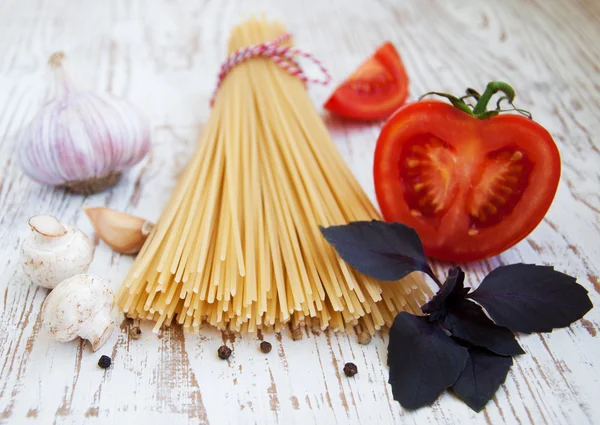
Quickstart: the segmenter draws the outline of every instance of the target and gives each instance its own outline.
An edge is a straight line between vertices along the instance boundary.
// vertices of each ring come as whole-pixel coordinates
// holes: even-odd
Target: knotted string
[[[210,103],[211,107],[214,105],[215,97],[227,74],[237,65],[253,57],[265,57],[269,58],[285,71],[306,83],[313,83],[326,85],[331,81],[331,77],[327,70],[320,61],[311,54],[294,47],[288,46],[281,46],[281,43],[290,39],[292,34],[286,33],[271,41],[256,45],[248,46],[240,49],[231,54],[224,62],[221,66],[216,87],[211,97]],[[310,78],[305,74],[296,61],[296,57],[302,57],[314,62],[319,68],[324,78]]]

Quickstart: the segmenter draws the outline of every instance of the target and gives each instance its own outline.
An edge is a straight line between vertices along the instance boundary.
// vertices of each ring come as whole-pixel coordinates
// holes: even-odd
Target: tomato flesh
[[[376,52],[356,69],[334,92],[324,105],[324,108],[335,114],[349,118],[363,120],[378,120],[387,118],[399,107],[404,104],[408,95],[408,78],[400,57],[394,47],[389,41],[378,48]]]
[[[521,200],[525,189],[528,186],[533,164],[515,145],[499,151],[487,153],[479,181],[469,194],[467,205],[471,225],[469,232],[472,234],[480,229],[498,224],[503,218],[511,213]]]
[[[505,115],[479,120],[445,103],[432,101],[421,101],[401,108],[385,123],[377,144],[374,166],[374,174],[377,197],[385,220],[402,222],[414,228],[421,238],[427,255],[449,261],[473,261],[495,255],[511,247],[530,233],[542,219],[551,204],[557,188],[560,175],[560,158],[556,146],[547,131],[531,120],[515,115]]]
[[[410,210],[411,215],[418,216],[434,217],[447,211],[451,200],[456,194],[457,188],[454,178],[456,156],[452,147],[446,143],[430,134],[423,134],[412,140],[403,148],[402,160],[399,165],[405,198]]]

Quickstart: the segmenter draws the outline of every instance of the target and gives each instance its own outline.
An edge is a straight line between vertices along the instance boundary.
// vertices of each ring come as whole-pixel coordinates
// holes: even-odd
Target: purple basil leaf
[[[388,348],[388,364],[390,371],[389,383],[391,384],[394,399],[407,409],[414,409],[428,405],[435,401],[443,391],[454,383],[464,367],[468,357],[468,350],[454,342],[443,330],[437,322],[430,322],[427,318],[413,315],[402,311],[396,317],[389,333],[390,337]]]
[[[412,228],[400,223],[389,223],[374,220],[350,222],[346,225],[332,226],[326,228],[321,227],[322,234],[348,264],[360,272],[379,280],[391,281],[398,280],[415,271],[425,272],[438,282],[425,257],[420,239],[416,232]]]
[[[508,372],[513,363],[512,357],[499,356],[485,350],[475,348],[469,350],[469,356],[464,369],[452,387],[453,391],[472,409],[478,412],[482,410],[490,399],[493,397],[499,387],[505,380]]]
[[[430,314],[430,319],[435,320],[446,314],[451,305],[462,300],[469,291],[469,288],[464,288],[464,281],[465,275],[459,266],[450,270],[444,283],[435,296],[427,303],[421,307],[422,312],[426,314]]]
[[[453,336],[469,342],[474,345],[483,347],[499,355],[509,356],[525,353],[516,340],[514,334],[507,328],[498,325],[488,318],[481,307],[473,302],[462,298],[445,316],[440,318],[440,322],[444,328],[448,330]]]
[[[587,294],[587,290],[575,282],[577,278],[555,271],[552,267],[527,264],[514,264],[506,266],[498,267],[485,277],[478,288],[468,296],[483,306],[493,320],[498,324],[506,327],[515,332],[548,332],[555,328],[565,327],[584,316],[593,306]]]

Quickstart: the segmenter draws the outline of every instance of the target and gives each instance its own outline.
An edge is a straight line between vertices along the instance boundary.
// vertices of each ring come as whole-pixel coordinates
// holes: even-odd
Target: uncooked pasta
[[[417,311],[430,292],[421,277],[412,275],[398,282],[380,282],[359,273],[347,265],[321,235],[319,227],[346,223],[357,220],[379,219],[379,215],[338,152],[322,120],[309,99],[303,82],[269,58],[254,57],[232,68],[219,86],[210,117],[200,138],[199,145],[118,294],[118,303],[129,317],[154,320],[157,330],[176,321],[187,331],[197,332],[204,322],[221,329],[252,332],[276,329],[289,322],[294,329],[306,325],[339,330],[358,325],[370,333],[391,323],[399,311]],[[229,54],[245,47],[269,42],[287,32],[280,23],[253,18],[233,28],[228,46]]]

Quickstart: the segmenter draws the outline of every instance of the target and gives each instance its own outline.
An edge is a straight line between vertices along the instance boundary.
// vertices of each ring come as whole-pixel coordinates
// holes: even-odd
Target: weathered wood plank
[[[496,423],[541,424],[594,423],[600,412],[595,395],[600,379],[598,364],[600,315],[595,311],[566,330],[518,338],[528,354],[519,358],[499,392],[482,414],[475,414],[452,395],[445,395],[430,408],[408,413],[393,400],[387,381],[386,353],[387,337],[379,334],[368,347],[357,345],[354,335],[308,332],[301,341],[292,341],[288,334],[264,336],[273,344],[273,352],[265,357],[250,336],[233,339],[234,355],[225,363],[215,356],[216,349],[228,336],[207,328],[200,336],[185,336],[175,327],[154,335],[144,323],[142,340],[129,339],[127,321],[97,355],[79,343],[56,344],[41,331],[38,313],[47,290],[30,286],[18,268],[18,246],[27,233],[26,217],[45,211],[93,233],[80,209],[83,204],[106,205],[156,220],[209,114],[208,101],[230,27],[246,14],[263,11],[284,20],[302,47],[323,59],[338,82],[382,41],[388,39],[398,45],[411,79],[411,99],[431,89],[459,93],[467,86],[483,87],[490,79],[511,81],[518,92],[518,103],[533,111],[535,118],[555,136],[563,158],[563,173],[557,197],[544,222],[522,243],[496,258],[466,266],[473,286],[494,266],[515,262],[544,263],[578,276],[596,304],[600,299],[600,214],[600,143],[594,137],[600,130],[600,4],[592,0],[479,1],[455,0],[277,2],[273,0],[237,1],[70,1],[4,0],[0,6],[0,247],[0,297],[0,424],[42,423],[75,424],[140,422],[199,423],[435,423],[439,424]],[[14,153],[18,132],[51,93],[51,78],[44,59],[56,49],[66,49],[81,80],[91,87],[127,97],[142,108],[152,122],[153,149],[149,158],[130,172],[114,190],[86,198],[39,186],[20,174]],[[326,116],[326,122],[341,152],[373,201],[372,157],[380,125],[361,125]],[[116,290],[131,264],[132,258],[116,255],[99,242],[90,271],[108,278]],[[361,372],[350,380],[340,372],[346,360],[356,362]],[[95,366],[100,353],[111,354],[115,365],[105,372]],[[311,97],[319,106],[332,88],[310,87]],[[450,265],[435,263],[440,274]]]

